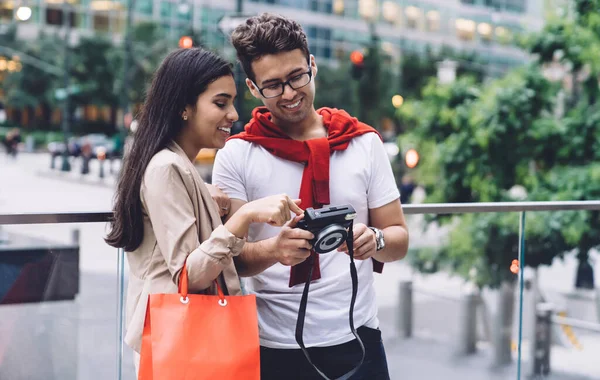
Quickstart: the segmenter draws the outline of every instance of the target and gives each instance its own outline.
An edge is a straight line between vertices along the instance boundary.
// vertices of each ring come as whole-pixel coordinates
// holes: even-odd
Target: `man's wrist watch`
[[[385,248],[385,241],[383,231],[377,228],[373,227],[369,227],[375,234],[377,246],[376,250],[379,251]]]

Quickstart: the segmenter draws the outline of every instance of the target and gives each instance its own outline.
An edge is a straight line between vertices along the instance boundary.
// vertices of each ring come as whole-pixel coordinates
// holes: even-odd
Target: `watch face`
[[[379,243],[380,243],[378,248],[381,249],[383,249],[385,247],[385,243],[383,233],[380,229],[379,231]]]

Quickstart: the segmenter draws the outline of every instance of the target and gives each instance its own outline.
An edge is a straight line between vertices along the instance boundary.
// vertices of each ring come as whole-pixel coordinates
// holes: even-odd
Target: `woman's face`
[[[187,106],[182,116],[188,118],[184,123],[187,130],[186,137],[194,139],[197,146],[201,148],[220,148],[224,147],[226,140],[230,135],[233,123],[238,120],[238,115],[234,105],[234,100],[237,94],[234,80],[232,76],[228,75],[218,79],[211,83],[203,93],[199,95],[195,108]]]

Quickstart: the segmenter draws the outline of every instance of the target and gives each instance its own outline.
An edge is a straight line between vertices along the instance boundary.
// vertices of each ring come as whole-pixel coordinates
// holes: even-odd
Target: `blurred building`
[[[311,51],[321,60],[333,62],[347,58],[350,51],[365,44],[369,40],[368,24],[373,21],[382,40],[382,47],[392,59],[399,60],[403,52],[425,51],[426,46],[437,47],[446,46],[459,50],[476,51],[483,61],[493,68],[501,71],[526,59],[525,53],[517,47],[517,36],[523,31],[542,28],[544,20],[544,0],[258,0],[244,0],[244,14],[254,14],[265,11],[275,12],[292,17],[302,23],[309,37]],[[39,28],[49,29],[63,25],[63,1],[69,1],[71,21],[77,33],[109,33],[119,39],[125,28],[127,0],[13,0],[0,2],[0,21],[10,23],[19,6],[26,6],[32,9],[31,18],[23,23],[20,34],[34,38]],[[174,41],[191,28],[201,34],[205,43],[212,48],[227,48],[227,42],[217,26],[220,17],[235,12],[236,0],[133,0],[134,4],[134,22],[153,21],[163,26]]]

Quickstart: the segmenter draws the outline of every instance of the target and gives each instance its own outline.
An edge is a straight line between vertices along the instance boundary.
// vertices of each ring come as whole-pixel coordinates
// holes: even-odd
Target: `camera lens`
[[[315,252],[322,254],[332,251],[341,246],[346,239],[347,235],[346,229],[339,225],[330,225],[325,228],[318,233],[315,241],[314,248]]]

